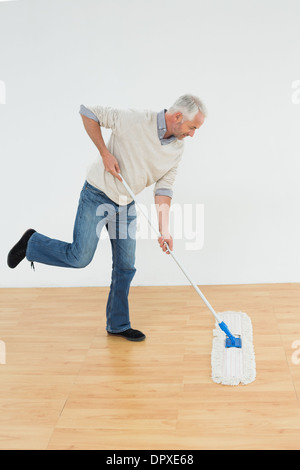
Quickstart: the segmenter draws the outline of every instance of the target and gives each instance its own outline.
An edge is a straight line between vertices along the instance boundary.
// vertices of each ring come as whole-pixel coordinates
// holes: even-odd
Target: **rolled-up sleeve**
[[[176,166],[172,168],[161,178],[157,181],[154,187],[154,195],[158,195],[167,196],[171,198],[173,197],[173,185],[176,177],[178,166],[177,164]]]
[[[97,121],[100,126],[108,129],[117,130],[120,125],[120,118],[121,114],[120,110],[113,108],[109,107],[95,106],[87,106],[81,105],[80,110],[80,114],[83,114],[88,117]]]
[[[157,189],[155,192],[155,196],[167,196],[171,198],[173,197],[173,190],[165,188],[160,188],[162,189]]]
[[[83,105],[81,105],[80,108],[79,112],[80,114],[85,116],[89,118],[95,120],[93,121],[99,122],[99,121],[95,114],[86,107]]]

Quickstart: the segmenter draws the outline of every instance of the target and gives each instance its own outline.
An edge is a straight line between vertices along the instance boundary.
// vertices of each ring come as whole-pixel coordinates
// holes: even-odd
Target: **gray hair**
[[[169,114],[173,114],[176,112],[181,112],[184,120],[192,120],[199,111],[205,116],[207,115],[207,111],[205,106],[201,100],[197,96],[189,94],[187,94],[179,97],[175,102],[168,110]]]

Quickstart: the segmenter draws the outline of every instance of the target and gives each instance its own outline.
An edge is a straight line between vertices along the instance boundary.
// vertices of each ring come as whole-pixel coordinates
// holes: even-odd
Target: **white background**
[[[80,104],[160,110],[169,107],[180,94],[189,92],[200,96],[208,108],[209,118],[193,139],[186,139],[184,156],[175,185],[173,202],[179,204],[204,204],[204,245],[200,251],[186,250],[186,240],[175,240],[175,251],[197,284],[222,284],[300,282],[299,162],[300,152],[299,134],[300,104],[293,86],[300,78],[300,0],[148,0],[18,0],[0,3],[0,77],[6,88],[5,104],[0,104],[0,182],[1,210],[0,287],[58,286],[105,286],[110,284],[111,257],[109,240],[101,240],[93,262],[83,270],[61,269],[38,264],[34,273],[26,260],[14,271],[6,266],[7,252],[27,228],[32,227],[43,234],[66,241],[71,241],[79,194],[86,175],[86,169],[98,154],[85,132],[78,112]],[[155,240],[138,240],[135,285],[173,285],[189,283],[171,258],[162,254]],[[148,207],[152,202],[152,188],[147,188],[137,199]]]

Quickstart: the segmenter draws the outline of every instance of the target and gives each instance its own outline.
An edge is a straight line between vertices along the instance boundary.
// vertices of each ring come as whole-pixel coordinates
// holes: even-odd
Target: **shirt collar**
[[[159,140],[160,138],[161,145],[166,145],[172,142],[177,138],[173,135],[168,138],[164,138],[164,136],[167,130],[165,115],[166,109],[164,109],[157,114],[157,129]]]

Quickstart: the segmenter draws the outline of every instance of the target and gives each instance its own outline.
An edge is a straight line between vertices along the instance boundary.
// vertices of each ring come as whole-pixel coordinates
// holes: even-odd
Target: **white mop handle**
[[[211,312],[219,324],[222,321],[213,308],[202,293],[198,287],[191,278],[181,264],[178,259],[175,255],[173,251],[171,251],[166,241],[165,243],[168,250],[172,257],[184,274],[196,291]],[[136,196],[126,182],[121,174],[119,174],[126,189],[132,198],[135,202],[139,210],[144,216],[148,221],[149,224],[158,236],[160,237],[162,236],[158,229],[154,226],[146,213],[142,209],[139,205],[136,200]]]

